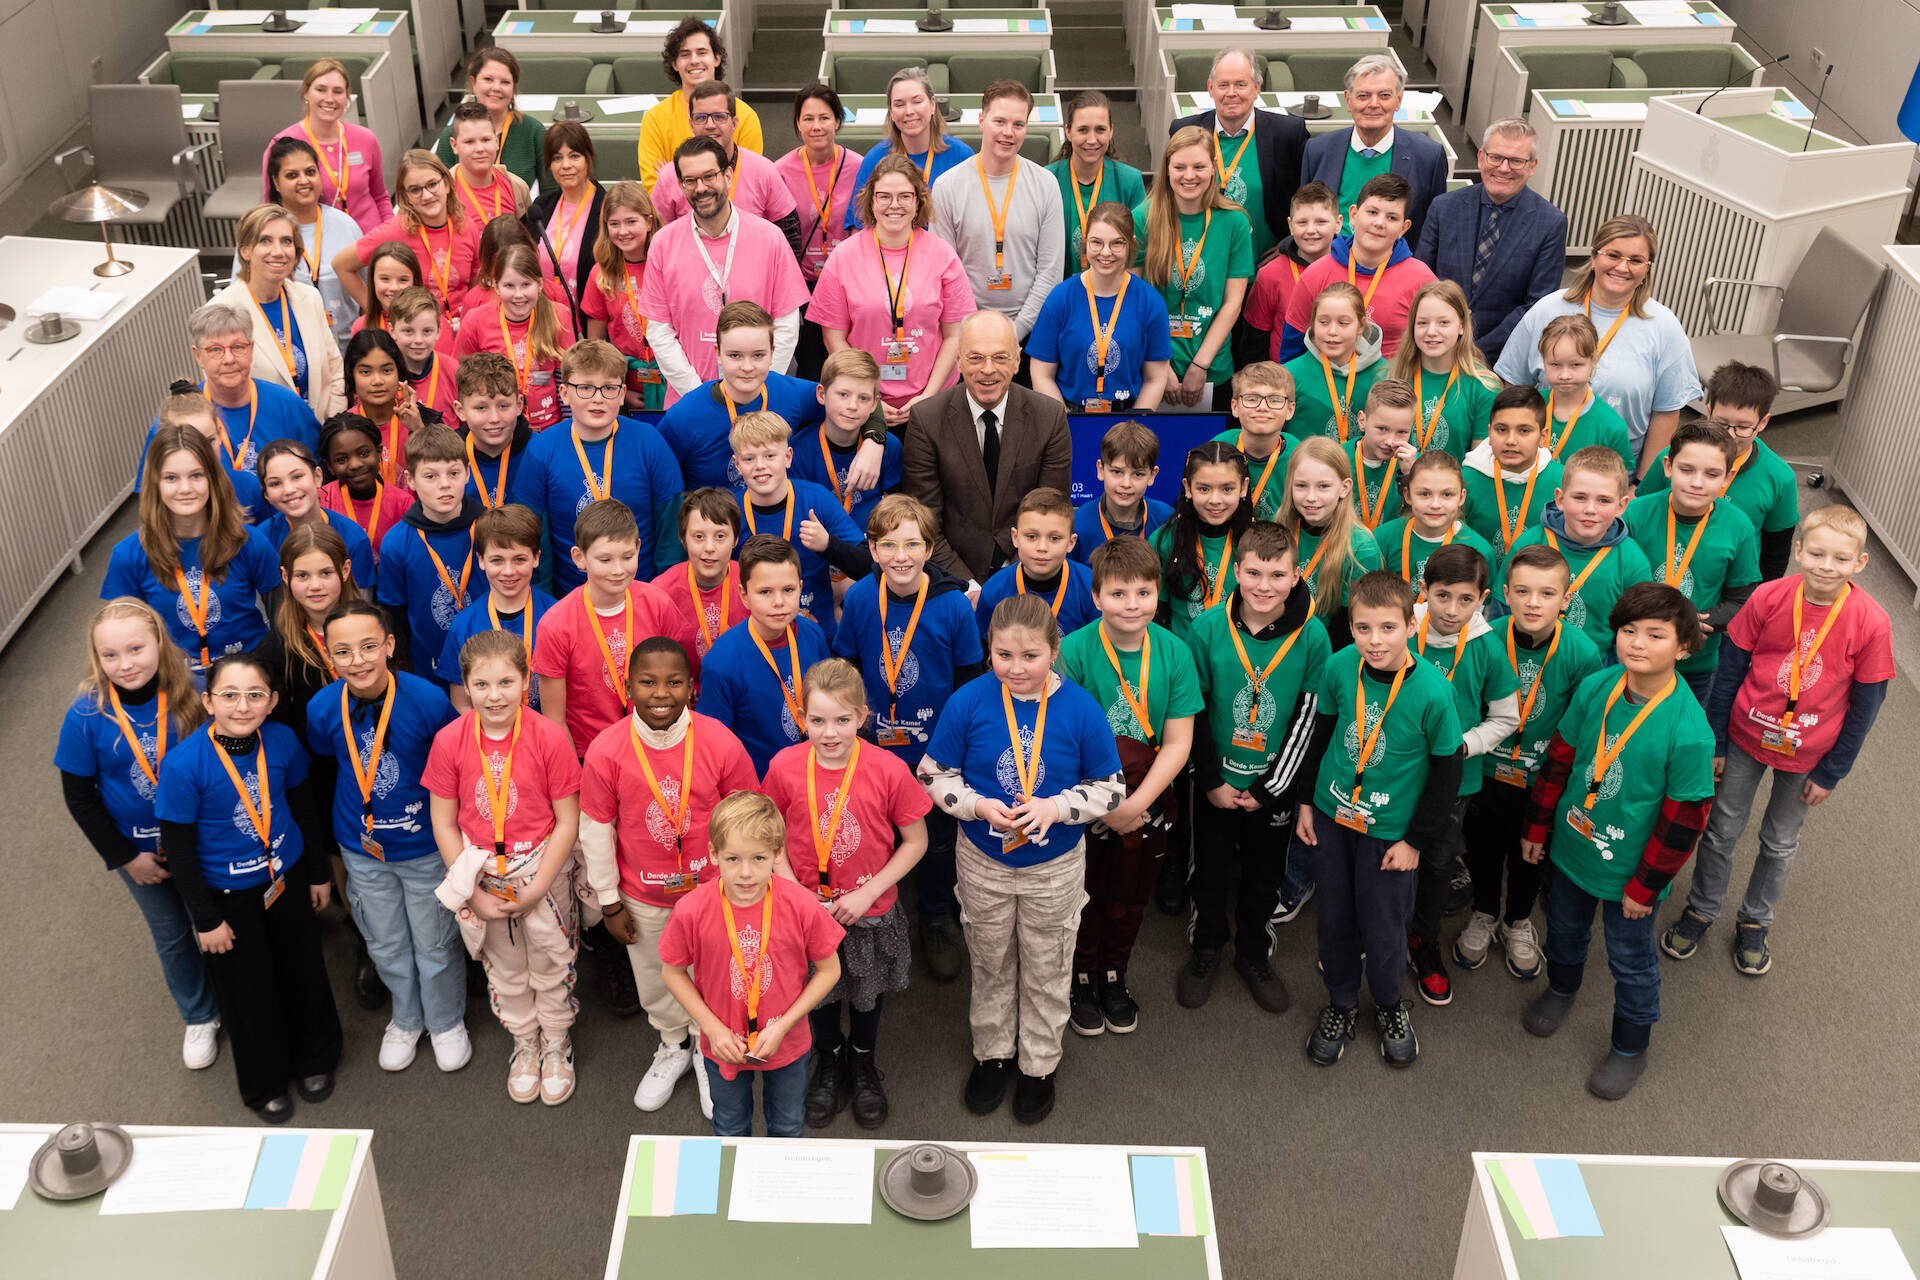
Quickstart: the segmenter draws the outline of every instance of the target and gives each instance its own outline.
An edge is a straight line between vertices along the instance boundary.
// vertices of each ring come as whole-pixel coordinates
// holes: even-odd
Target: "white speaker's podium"
[[[1778,308],[1779,291],[1719,288],[1712,316],[1701,286],[1710,277],[1786,283],[1820,229],[1829,227],[1870,254],[1893,240],[1907,195],[1907,177],[1915,152],[1911,142],[1858,146],[1814,129],[1809,139],[1810,115],[1801,103],[1779,99],[1772,88],[1727,89],[1715,95],[1688,93],[1650,99],[1637,153],[1633,156],[1624,212],[1641,214],[1653,223],[1661,243],[1653,280],[1653,296],[1671,308],[1691,335],[1720,328],[1749,333],[1769,332]]]

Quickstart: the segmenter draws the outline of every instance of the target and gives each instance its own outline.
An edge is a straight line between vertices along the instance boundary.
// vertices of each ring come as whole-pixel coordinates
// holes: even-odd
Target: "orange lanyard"
[[[1418,429],[1418,445],[1421,452],[1426,452],[1441,421],[1446,399],[1458,377],[1459,369],[1457,363],[1450,373],[1446,384],[1434,407],[1431,417],[1422,424],[1421,419],[1425,403],[1422,390],[1423,368],[1416,363],[1415,370],[1414,387],[1416,399],[1416,425]]]
[[[599,612],[583,592],[581,596],[584,611],[602,657],[606,672],[623,707],[627,706],[627,670],[633,648],[633,598],[630,591],[625,594],[622,621],[623,653],[620,661],[616,661],[599,619]]]
[[[437,350],[432,353],[426,376],[423,380],[427,388],[427,395],[418,398],[428,409],[435,409],[439,387],[438,374],[440,355]]]
[[[1344,399],[1336,389],[1330,362],[1322,352],[1318,358],[1322,366],[1329,395],[1335,413],[1339,442],[1344,446],[1348,440],[1353,387],[1357,369],[1357,354],[1350,354],[1348,360]]]
[[[452,301],[450,292],[451,256],[454,235],[450,220],[442,229],[446,231],[447,237],[446,255],[444,261],[434,249],[428,227],[422,223],[420,233],[428,261],[428,265],[439,285],[440,302],[444,312],[451,313]]]
[[[508,466],[511,449],[511,435],[498,458],[499,469],[495,492],[490,497],[479,469],[473,437],[470,428],[466,443],[467,459],[484,506],[489,509],[504,507],[507,490]]]
[[[506,823],[511,793],[511,777],[514,755],[521,732],[524,707],[516,708],[513,728],[499,774],[495,776],[489,756],[485,749],[479,712],[473,714],[474,739],[480,763],[480,776],[491,819],[496,855],[495,875],[504,880],[507,874],[506,845]]]
[[[1402,562],[1401,575],[1403,580],[1411,584],[1413,580],[1413,569],[1410,552],[1415,530],[1414,518],[1409,516],[1403,529],[1402,546]],[[1454,539],[1458,531],[1457,527],[1451,525],[1440,541],[1439,546],[1449,545]],[[1422,540],[1427,541],[1423,535]]]
[[[1232,619],[1231,601],[1228,607],[1227,629],[1240,663],[1247,676],[1252,693],[1248,713],[1248,725],[1256,723],[1261,693],[1265,682],[1286,656],[1304,630],[1304,624],[1294,630],[1269,659],[1257,675],[1240,636],[1240,628]]]
[[[1604,355],[1609,345],[1621,328],[1631,306],[1622,308],[1605,334],[1599,340],[1594,356],[1594,362],[1596,367]],[[1592,297],[1591,287],[1583,298],[1583,312],[1591,321]]]
[[[1175,261],[1183,300],[1191,291],[1191,279],[1193,272],[1197,270],[1201,260],[1206,235],[1210,227],[1212,209],[1211,204],[1204,212],[1203,227],[1190,263],[1185,257],[1183,243],[1178,236],[1178,220],[1176,216],[1176,243],[1174,247]]]
[[[976,157],[976,172],[994,231],[995,253],[995,280],[1008,279],[1004,266],[1004,254],[1006,235],[1006,226],[1019,168],[1018,159],[1008,175],[1005,196],[999,207],[995,206],[983,165]]]
[[[1103,535],[1106,540],[1111,540],[1116,536],[1105,511],[1104,496],[1096,506],[1096,512],[1101,524]],[[1141,511],[1141,531],[1128,536],[1145,537],[1146,506],[1143,500]]]
[[[717,389],[719,393],[720,399],[727,412],[730,426],[737,423],[738,409],[725,387],[723,382]],[[761,403],[759,411],[766,411],[770,403],[769,393],[764,385],[760,394]]]
[[[1796,586],[1793,599],[1793,650],[1789,667],[1786,708],[1781,724],[1782,731],[1789,730],[1800,699],[1803,670],[1812,664],[1851,593],[1851,583],[1844,585],[1809,647],[1802,653],[1800,638],[1802,633],[1804,598],[1804,578]],[[164,719],[164,701],[161,712]]]
[[[249,383],[250,400],[247,432],[238,450],[234,449],[222,417],[217,438],[218,442],[225,450],[232,468],[236,470],[245,468],[252,447],[251,440],[259,406],[258,383],[250,378]]]
[[[527,601],[522,611],[522,636],[524,650],[530,663],[533,655],[535,632],[535,609],[531,591],[529,591]],[[504,631],[490,590],[485,601],[492,629],[496,631]],[[523,690],[523,702],[530,701],[531,691],[531,681]]]
[[[923,572],[909,618],[897,653],[893,650],[886,625],[887,591],[884,575],[877,575],[880,643],[883,670],[890,695],[889,723],[897,722],[897,688],[902,667],[914,636],[929,589],[929,578]]]
[[[345,488],[343,483],[340,492],[350,518],[366,532],[370,542],[375,547],[380,546],[377,531],[383,506],[384,485],[376,479],[375,492],[370,501],[368,519],[363,524],[354,509],[355,501]]]
[[[483,223],[501,215],[501,188],[503,184],[497,169],[489,186],[492,196],[492,212],[490,216],[479,204],[477,193],[460,169],[456,167],[455,174],[457,185],[478,219]]]
[[[1536,458],[1530,469],[1526,485],[1519,505],[1510,524],[1504,497],[1504,471],[1497,459],[1493,461],[1492,477],[1495,490],[1497,511],[1502,539],[1502,552],[1510,550],[1514,541],[1525,528],[1528,510],[1541,470]]]
[[[831,490],[846,512],[850,515],[856,491],[849,485],[843,493],[839,476],[834,463],[824,423],[818,431],[818,439],[824,468]]]
[[[613,450],[614,438],[619,428],[618,419],[604,442],[605,450],[603,457],[602,473],[597,482],[594,471],[588,460],[576,418],[570,432],[572,443],[590,496],[597,502],[611,498],[611,479],[614,462]]]
[[[263,304],[253,297],[251,290],[246,293],[271,336],[281,356],[291,384],[296,376],[292,337],[293,322],[283,286],[276,299],[276,312],[280,320],[280,327],[276,328],[267,317]]]
[[[1386,700],[1370,732],[1364,732],[1366,723],[1366,676],[1364,659],[1356,673],[1355,733],[1360,740],[1360,748],[1355,757],[1354,784],[1351,799],[1352,804],[1358,805],[1363,788],[1363,779],[1367,764],[1378,744],[1385,722],[1405,678],[1414,663],[1410,655],[1395,674]]]
[[[316,219],[313,225],[313,244],[310,252],[303,252],[303,257],[309,268],[309,279],[317,288],[321,277],[322,251],[324,220],[316,211]]]
[[[277,880],[281,874],[279,861],[273,852],[271,836],[272,815],[267,756],[263,736],[257,750],[255,766],[261,802],[257,808],[249,791],[226,750],[216,742],[212,744],[214,753],[221,761],[237,793],[250,822],[267,855],[271,874]]]
[[[1359,511],[1363,522],[1370,531],[1376,529],[1384,513],[1384,508],[1387,498],[1394,488],[1393,469],[1396,461],[1389,458],[1387,474],[1382,477],[1378,492],[1378,498],[1369,505],[1368,491],[1362,441],[1356,440],[1354,444],[1354,471],[1359,493]]]
[[[648,320],[639,310],[637,298],[639,282],[634,279],[633,266],[639,266],[644,277],[644,260],[640,263],[625,263],[627,287],[625,291],[629,308],[638,329],[641,347],[640,358],[646,360],[650,354],[646,339]]]
[[[1452,683],[1468,641],[1471,619],[1468,624],[1462,626],[1456,636],[1453,658],[1447,677],[1448,682]],[[1417,632],[1417,645],[1420,656],[1424,657],[1431,617],[1430,612],[1422,616]]]
[[[1585,411],[1594,402],[1594,394],[1590,386],[1586,397],[1567,419],[1565,426],[1557,440],[1551,438],[1551,397],[1549,397],[1549,450],[1554,457],[1558,458],[1562,449],[1571,437],[1579,419]]]
[[[878,233],[874,233],[876,252],[890,304],[890,317],[895,341],[904,341],[906,337],[902,304],[906,288],[908,267],[913,239],[913,232],[910,227],[907,243],[903,252],[902,265],[897,287],[893,277],[887,270],[884,248],[880,245]]]
[[[785,513],[781,537],[791,542],[796,504],[796,497],[793,485],[789,481],[785,504]],[[750,534],[757,533],[757,529],[754,505],[750,494],[743,513]],[[731,401],[727,400],[728,405],[731,411]],[[723,390],[723,399],[727,399]]]
[[[812,201],[818,216],[818,226],[823,253],[826,249],[830,223],[829,214],[837,181],[843,162],[844,151],[836,144],[827,167],[831,173],[825,197],[822,197],[814,177],[813,168],[802,151],[801,164],[806,177]]]
[[[525,322],[527,326],[527,349],[524,367],[516,353],[514,340],[510,324],[505,314],[503,303],[497,303],[497,310],[503,341],[504,353],[510,361],[514,371],[516,383],[523,398],[527,395],[534,358],[531,339],[532,316]]]
[[[1083,203],[1080,193],[1081,184],[1072,172],[1070,160],[1067,174],[1068,186],[1074,201],[1078,223],[1082,258],[1084,259],[1084,242],[1091,211],[1098,205],[1105,174],[1106,163],[1103,159],[1091,187],[1091,192]]]
[[[722,893],[721,900],[723,914],[735,965],[743,982],[747,987],[747,1051],[753,1053],[759,1028],[758,1012],[762,988],[762,975],[767,969],[771,939],[772,891],[770,884],[764,887],[758,951],[751,973],[744,956],[730,900]]]
[[[1513,761],[1519,760],[1522,748],[1522,735],[1531,716],[1547,668],[1555,655],[1562,632],[1562,622],[1556,618],[1552,639],[1542,660],[1520,709],[1520,720],[1515,732],[1515,744],[1509,757]],[[1517,679],[1520,669],[1514,636],[1517,622],[1510,617],[1505,640],[1509,662]]]
[[[1652,713],[1677,687],[1677,676],[1671,674],[1664,688],[1646,703],[1609,748],[1606,738],[1606,719],[1626,688],[1628,677],[1623,674],[1605,703],[1601,717],[1594,760],[1583,807],[1590,812],[1598,798],[1600,789],[1607,772],[1618,758],[1628,742]]]
[[[416,529],[416,533],[430,558],[440,580],[453,598],[455,610],[464,606],[473,560],[473,550],[469,547],[457,586],[445,564],[431,545],[423,530]]]
[[[861,744],[856,737],[847,762],[842,771],[841,782],[833,803],[823,838],[819,823],[822,814],[818,798],[816,777],[817,751],[810,744],[808,753],[807,784],[809,826],[815,850],[819,872],[818,893],[823,900],[836,896],[830,884],[831,856],[837,834],[851,793]]]
[[[1753,456],[1755,449],[1755,445],[1750,443],[1746,452],[1741,455],[1732,465],[1727,478],[1718,497],[1725,497],[1742,469]]]
[[[373,826],[371,799],[392,711],[396,698],[396,681],[390,672],[369,755],[363,766],[351,719],[349,690],[343,681],[341,691],[341,719],[351,767],[363,801],[363,829],[370,837]]]
[[[344,125],[336,124],[337,137],[336,141],[340,163],[337,169],[329,162],[327,151],[314,135],[309,127],[310,115],[302,118],[301,125],[302,132],[313,146],[324,175],[335,188],[335,204],[345,210],[347,203],[347,192],[351,179],[351,154],[348,150]],[[318,270],[316,266],[313,279],[318,283]]]
[[[377,425],[381,454],[380,473],[386,483],[394,483],[396,479],[396,456],[401,453],[397,439],[397,434],[400,423],[396,412],[392,412],[385,422]],[[353,410],[369,418],[360,402],[356,399]]]
[[[686,565],[688,588],[701,638],[705,648],[711,649],[716,635],[708,627],[702,591],[698,585],[691,560]],[[719,586],[720,632],[727,630],[731,591],[729,580],[732,570],[731,566]]]
[[[1096,624],[1100,641],[1117,678],[1122,695],[1147,739],[1148,745],[1156,745],[1154,732],[1149,715],[1148,692],[1151,657],[1151,633],[1143,633],[1140,654],[1140,684],[1137,696],[1125,675],[1117,652],[1109,638],[1103,621]]]
[[[1121,275],[1119,289],[1114,299],[1108,322],[1104,328],[1099,323],[1091,279],[1092,273],[1090,269],[1081,279],[1085,290],[1097,357],[1096,396],[1104,394],[1104,376],[1113,332],[1120,317],[1131,272]]]
[[[1330,544],[1323,539],[1319,543],[1301,574],[1301,579],[1309,584],[1309,588],[1311,589],[1318,564],[1326,552]]]
[[[629,716],[630,741],[650,792],[666,818],[673,834],[677,868],[684,871],[684,853],[681,840],[695,780],[693,769],[694,745],[694,722],[690,716],[684,736],[683,763],[680,781],[680,802],[677,808],[670,803],[654,772],[639,735],[636,721]]]
[[[1203,541],[1196,537],[1196,553],[1207,581],[1203,596],[1203,607],[1212,608],[1221,598],[1225,572],[1231,561],[1233,542],[1233,537],[1230,532],[1225,538],[1220,558],[1212,574],[1206,574],[1207,568]]]
[[[1675,558],[1677,539],[1677,519],[1670,497],[1666,525],[1666,548],[1662,579],[1668,586],[1677,587],[1685,579],[1687,570],[1701,537],[1711,518],[1712,508],[1698,520],[1682,554],[1676,563]]]
[[[1059,617],[1069,583],[1070,573],[1067,564],[1063,562],[1060,569],[1061,580],[1049,607],[1056,621]],[[1023,568],[1016,563],[1016,595],[1027,595]]]
[[[1218,130],[1214,131],[1211,139],[1216,163],[1216,174],[1219,187],[1223,192],[1233,179],[1248,147],[1253,139],[1256,116],[1249,114],[1246,133],[1242,139],[1233,159],[1230,163],[1226,161],[1220,143]]]
[[[1609,546],[1601,549],[1570,583],[1567,592],[1569,598],[1577,594],[1599,566],[1607,557],[1613,547]],[[1544,531],[1548,543],[1554,550],[1562,550],[1557,537],[1549,528]]]
[[[330,680],[338,679],[339,675],[328,654],[324,640],[320,632],[309,626],[305,629]]]
[[[564,271],[562,259],[568,238],[572,230],[579,224],[591,202],[591,194],[576,202],[571,224],[565,219],[563,206],[556,204],[555,219],[557,231],[552,251],[553,263],[556,274]]]
[[[208,617],[211,594],[210,577],[203,566],[200,571],[200,590],[197,603],[189,588],[185,572],[177,568],[176,577],[182,603],[201,641],[200,656],[202,669],[210,666],[210,656],[208,642]]]
[[[157,698],[156,733],[156,755],[151,763],[132,726],[124,713],[118,689],[109,682],[108,691],[112,710],[121,732],[129,746],[135,761],[150,783],[158,785],[157,768],[164,760],[167,740],[168,720],[168,697],[164,690],[159,691]],[[1796,610],[1800,600],[1796,595]]]
[[[749,636],[780,684],[783,699],[792,715],[796,727],[805,726],[805,698],[795,630],[790,624],[785,630],[786,646],[790,655],[793,672],[792,684],[780,673],[769,646],[749,624]]]
[[[1276,441],[1276,446],[1269,454],[1259,477],[1252,490],[1252,505],[1257,512],[1265,486],[1269,480],[1280,457],[1285,450]],[[1246,432],[1241,428],[1236,437],[1235,447],[1245,456],[1244,437]]]
[[[1039,697],[1030,753],[1023,750],[1012,697],[1003,683],[1001,690],[1016,772],[1020,787],[1020,799],[1024,803],[1033,801],[1040,767],[1048,699],[1047,691],[1043,688]]]
[[[1389,253],[1389,260],[1380,264],[1373,272],[1371,280],[1363,295],[1363,317],[1370,312],[1371,300],[1391,265],[1391,253]],[[1357,288],[1357,278],[1355,261],[1351,249],[1347,266],[1347,282]]]

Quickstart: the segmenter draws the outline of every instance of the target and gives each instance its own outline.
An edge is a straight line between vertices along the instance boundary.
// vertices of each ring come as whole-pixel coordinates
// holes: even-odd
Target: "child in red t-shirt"
[[[1895,676],[1888,616],[1853,580],[1867,565],[1867,526],[1856,510],[1836,504],[1811,512],[1802,522],[1793,550],[1803,572],[1756,587],[1727,628],[1706,712],[1716,740],[1714,768],[1717,783],[1711,815],[1699,845],[1686,908],[1661,939],[1661,949],[1674,959],[1689,959],[1718,912],[1730,878],[1733,852],[1747,824],[1759,785],[1770,770],[1774,776],[1760,831],[1758,856],[1737,915],[1732,962],[1741,973],[1758,977],[1771,967],[1766,937],[1809,809],[1824,802],[1848,773]]]
[[[659,945],[664,982],[699,1026],[713,1104],[713,1129],[718,1136],[750,1136],[753,1106],[753,1072],[763,1075],[762,1103],[769,1137],[802,1137],[810,1033],[806,1017],[842,976],[837,949],[846,932],[808,890],[774,871],[787,841],[785,827],[773,802],[757,792],[741,791],[722,799],[710,816],[708,836],[720,877],[693,890],[674,910]]]
[[[679,641],[657,635],[639,643],[629,664],[627,689],[633,712],[605,728],[590,745],[583,765],[581,846],[587,878],[595,893],[608,931],[626,948],[639,1000],[662,1041],[634,1096],[634,1105],[645,1112],[665,1106],[679,1077],[694,1067],[696,1052],[687,1034],[694,1021],[664,986],[659,963],[659,942],[675,904],[716,873],[708,852],[708,816],[719,800],[735,791],[756,789],[759,782],[743,746],[724,724],[688,710],[692,689],[691,660]],[[704,1073],[697,1074],[703,1113],[711,1119],[712,1105]]]
[[[906,920],[895,886],[926,852],[929,796],[899,756],[861,741],[858,734],[869,718],[864,678],[852,663],[838,658],[815,663],[805,674],[807,743],[795,744],[774,756],[763,789],[787,820],[787,865],[799,884],[812,890],[828,913],[848,931],[840,949],[844,977],[810,1016],[815,1048],[805,1101],[806,1125],[823,1129],[850,1101],[856,1122],[865,1129],[884,1124],[889,1109],[874,1060],[883,993],[906,990],[911,957]],[[842,1034],[841,1000],[851,1003],[851,1035]]]
[[[514,1039],[507,1089],[515,1102],[560,1105],[572,1095],[575,1079],[569,1032],[578,1006],[573,994],[577,937],[577,901],[573,891],[573,854],[579,815],[580,769],[563,729],[522,705],[529,672],[522,637],[502,630],[475,635],[461,650],[462,683],[474,709],[438,732],[420,780],[431,794],[431,819],[438,849],[450,871],[435,895],[457,914],[468,949],[485,965],[493,1010]]]
[[[730,492],[712,486],[689,491],[683,498],[678,516],[679,536],[689,558],[653,578],[652,585],[666,594],[697,628],[697,655],[703,659],[720,635],[747,616],[737,562],[733,559],[743,522],[740,505]]]
[[[503,354],[512,362],[530,426],[536,433],[559,421],[562,415],[558,392],[562,354],[576,341],[570,316],[555,306],[543,289],[543,277],[535,249],[523,243],[510,245],[499,255],[495,306],[479,306],[466,313],[456,341],[455,356],[461,358],[483,350]]]
[[[1337,194],[1324,183],[1313,182],[1302,185],[1292,196],[1288,219],[1289,233],[1259,267],[1248,292],[1245,310],[1244,343],[1237,365],[1241,367],[1260,361],[1280,362],[1282,330],[1290,299],[1304,269],[1326,255],[1342,226]]]

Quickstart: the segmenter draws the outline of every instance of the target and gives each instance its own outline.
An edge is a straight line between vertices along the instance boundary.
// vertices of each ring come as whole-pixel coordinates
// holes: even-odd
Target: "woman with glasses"
[[[945,134],[943,118],[924,67],[910,66],[898,70],[889,81],[886,92],[888,103],[884,137],[863,159],[854,180],[854,190],[863,190],[881,160],[892,154],[903,154],[918,167],[929,189],[939,176],[973,156],[973,150],[964,140]],[[850,231],[863,226],[858,205],[850,205],[843,221]]]
[[[1126,413],[1158,409],[1171,375],[1171,349],[1167,308],[1159,293],[1130,273],[1136,252],[1134,219],[1128,205],[1108,200],[1090,210],[1083,235],[1084,269],[1055,286],[1043,305],[1027,343],[1034,391],[1064,402],[1072,412]]]
[[[1551,293],[1536,303],[1513,329],[1494,370],[1508,384],[1543,386],[1544,380],[1538,337],[1549,321],[1561,315],[1585,314],[1601,335],[1591,388],[1624,418],[1638,463],[1636,478],[1666,448],[1684,405],[1703,394],[1688,337],[1674,313],[1651,298],[1651,270],[1658,253],[1657,234],[1649,221],[1636,215],[1621,215],[1603,222],[1593,234],[1592,253],[1564,293]]]
[[[395,182],[397,197],[394,216],[344,249],[334,258],[333,267],[347,293],[365,310],[369,302],[364,273],[377,247],[392,240],[406,244],[424,269],[419,283],[433,292],[450,324],[456,324],[473,271],[480,229],[453,197],[453,177],[446,165],[431,152],[411,148],[398,161]]]
[[[251,372],[256,381],[275,383],[300,395],[321,421],[345,406],[343,365],[325,303],[317,287],[294,276],[307,248],[294,213],[275,204],[262,204],[242,215],[236,231],[236,255],[239,265],[235,278],[212,298],[250,313],[254,321]]]
[[[954,384],[960,324],[975,308],[975,298],[958,254],[945,240],[927,230],[933,214],[931,195],[919,168],[907,156],[884,157],[857,198],[860,219],[868,228],[843,241],[829,258],[814,291],[808,314],[821,328],[828,354],[850,346],[873,353],[881,368],[880,395],[889,429],[903,430],[912,403]]]

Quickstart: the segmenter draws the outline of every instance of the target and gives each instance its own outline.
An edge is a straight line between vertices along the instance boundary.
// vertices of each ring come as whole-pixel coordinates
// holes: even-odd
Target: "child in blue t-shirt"
[[[371,595],[377,584],[374,550],[365,530],[348,514],[322,506],[318,497],[325,477],[312,452],[296,440],[278,440],[260,450],[256,470],[259,485],[272,514],[257,526],[277,555],[294,527],[322,523],[338,534],[347,549],[353,582],[362,592]]]
[[[306,401],[288,388],[250,378],[232,391],[215,382],[211,385],[176,382],[169,389],[175,395],[194,393],[204,397],[218,423],[214,443],[223,467],[231,473],[252,474],[261,448],[278,439],[293,439],[317,451],[320,424]],[[141,454],[167,419],[164,410],[151,424]],[[144,478],[144,466],[136,470],[135,488],[138,493]]]
[[[1064,402],[1072,412],[1116,412],[1153,411],[1172,380],[1169,315],[1160,292],[1133,276],[1130,269],[1137,255],[1133,211],[1121,203],[1107,200],[1087,214],[1082,251],[1087,269],[1058,283],[1045,298],[1028,340],[1035,391]]]
[[[460,360],[456,380],[459,432],[466,446],[470,489],[486,509],[498,508],[513,500],[513,482],[533,443],[534,435],[524,413],[524,403],[511,360],[496,352],[474,352]]]
[[[468,491],[464,446],[452,430],[435,423],[409,434],[406,448],[408,476],[418,500],[382,539],[376,599],[406,623],[397,629],[396,667],[439,681],[434,669],[454,618],[486,585],[483,573],[475,582],[475,557],[470,528],[483,507]]]
[[[775,414],[758,412],[741,415],[729,434],[741,479],[732,490],[741,505],[746,533],[774,533],[797,549],[801,574],[799,610],[818,625],[830,643],[836,623],[829,574],[833,568],[850,577],[864,576],[870,565],[862,534],[830,489],[802,479],[789,478],[793,455],[788,424]]]
[[[191,918],[233,1055],[242,1100],[266,1123],[284,1123],[294,1112],[288,1082],[307,1101],[320,1102],[332,1093],[343,1036],[327,978],[316,914],[331,898],[331,865],[322,851],[303,858],[300,817],[312,803],[305,785],[309,758],[291,729],[268,720],[275,698],[266,665],[249,653],[223,655],[209,667],[203,705],[212,721],[169,750],[159,770],[155,812],[174,885]]]
[[[397,1072],[411,1064],[424,1024],[441,1071],[456,1071],[471,1059],[471,1045],[464,1025],[465,967],[457,922],[433,895],[446,874],[432,831],[429,793],[420,781],[435,735],[456,717],[446,695],[430,681],[390,669],[394,640],[384,612],[370,602],[356,601],[336,607],[327,620],[324,637],[328,659],[341,678],[315,694],[306,708],[307,741],[314,755],[340,759],[331,802],[332,838],[341,851],[354,915],[374,965],[392,997],[392,1013],[380,1045],[379,1066]]]
[[[776,753],[805,739],[804,671],[830,655],[820,628],[800,612],[800,557],[791,544],[767,533],[747,538],[739,553],[741,588],[749,616],[717,639],[702,664],[698,711],[731,727],[747,751],[757,774],[763,776]]]
[[[511,503],[480,513],[471,526],[474,554],[487,582],[487,590],[453,618],[433,674],[446,683],[453,708],[462,714],[472,709],[462,683],[461,650],[472,636],[497,629],[520,635],[530,662],[541,619],[557,602],[534,584],[541,562],[540,518],[525,505]],[[541,709],[539,676],[530,674],[528,704],[535,712]]]
[[[1141,422],[1130,420],[1115,424],[1103,435],[1095,474],[1103,489],[1099,496],[1074,509],[1072,560],[1090,566],[1092,552],[1112,537],[1128,535],[1149,538],[1173,513],[1170,505],[1145,495],[1157,478],[1160,442],[1156,434]]]
[[[149,430],[148,445],[162,426],[191,425],[209,440],[250,522],[258,523],[272,513],[265,500],[255,464],[242,467],[235,464],[233,451],[215,407],[194,383],[179,379],[171,384],[169,396]],[[269,438],[264,438],[246,446],[255,459],[265,456],[262,450]],[[143,464],[136,472],[134,490],[138,495],[144,484],[144,451]],[[298,445],[297,438],[287,442]]]
[[[707,486],[739,490],[742,481],[730,444],[730,427],[743,415],[756,411],[776,414],[796,433],[823,421],[824,409],[817,383],[771,371],[774,319],[755,302],[737,302],[725,307],[715,321],[715,352],[721,377],[701,385],[668,408],[658,425],[660,432],[680,466],[686,491]]]
[[[1075,513],[1066,495],[1048,486],[1029,491],[1018,506],[1012,531],[1016,560],[990,576],[981,588],[975,611],[983,642],[996,607],[1005,598],[1033,593],[1046,602],[1062,635],[1069,635],[1099,617],[1093,601],[1090,568],[1068,558],[1074,543]]]
[[[939,808],[959,819],[958,882],[972,967],[970,1015],[975,1064],[964,1091],[968,1110],[983,1116],[999,1108],[1017,1060],[1014,1116],[1023,1123],[1038,1123],[1052,1110],[1071,987],[1071,949],[1061,943],[1074,935],[1086,896],[1084,827],[1114,810],[1126,792],[1121,762],[1104,711],[1089,693],[1054,672],[1060,635],[1052,614],[1040,597],[1009,597],[997,607],[988,636],[992,675],[979,677],[956,692],[943,709],[917,772]]]
[[[878,485],[853,491],[847,482],[862,444],[861,431],[880,403],[880,367],[869,352],[849,346],[828,356],[822,368],[818,394],[826,416],[817,426],[796,431],[792,441],[794,450],[793,475],[830,489],[856,526],[864,530],[878,501],[901,485],[902,437],[889,433],[884,444]],[[836,577],[836,597],[844,597],[846,578]]]

